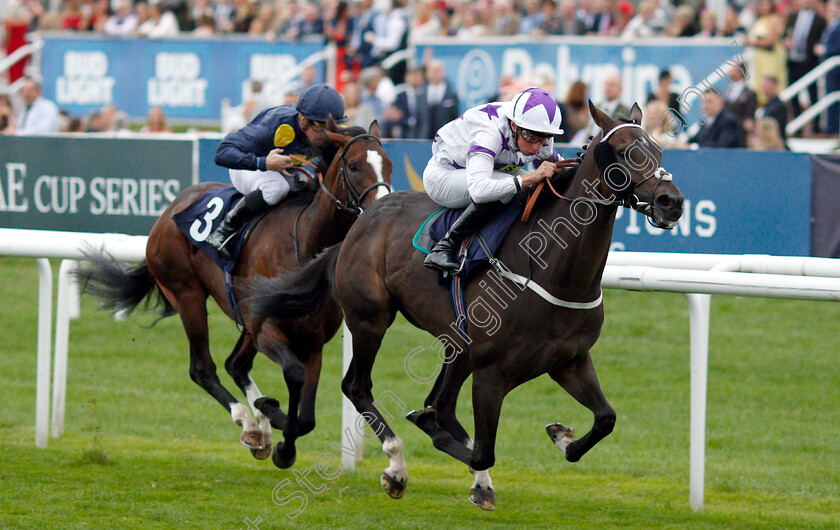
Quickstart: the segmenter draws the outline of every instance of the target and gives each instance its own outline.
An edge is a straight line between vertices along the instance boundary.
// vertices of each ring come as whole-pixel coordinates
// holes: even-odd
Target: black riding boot
[[[432,249],[424,261],[424,265],[429,268],[450,272],[454,272],[459,269],[458,252],[463,241],[479,230],[500,211],[504,208],[505,204],[498,201],[479,204],[472,202],[450,228],[448,232]]]
[[[222,257],[227,260],[231,259],[230,251],[225,247],[233,234],[243,225],[245,221],[269,209],[271,206],[264,201],[261,190],[256,190],[246,195],[230,210],[221,224],[206,240],[206,243],[217,249]]]

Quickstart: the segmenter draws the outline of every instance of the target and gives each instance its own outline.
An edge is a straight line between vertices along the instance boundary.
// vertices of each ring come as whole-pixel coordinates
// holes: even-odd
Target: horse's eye
[[[617,151],[617,155],[621,157],[624,157],[626,153],[626,149],[622,149],[624,148],[621,149]]]
[[[348,168],[352,171],[357,171],[358,169],[358,167],[356,163],[355,162],[351,162],[348,164]]]

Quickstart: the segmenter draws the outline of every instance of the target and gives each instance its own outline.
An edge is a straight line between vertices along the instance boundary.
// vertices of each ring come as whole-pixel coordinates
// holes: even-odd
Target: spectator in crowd
[[[361,102],[373,110],[375,119],[382,121],[386,104],[378,94],[377,91],[381,82],[384,77],[384,71],[378,67],[373,66],[365,69],[360,73],[359,79],[361,91]]]
[[[749,148],[752,150],[764,151],[771,150],[787,150],[787,146],[781,136],[778,122],[769,116],[760,118],[756,123],[754,134],[750,135],[749,142]]]
[[[563,116],[563,128],[567,131],[570,138],[574,138],[577,132],[585,128],[589,122],[590,116],[587,94],[587,85],[582,81],[577,80],[571,84],[567,93],[565,101],[565,105],[567,112]]]
[[[429,128],[428,122],[429,118],[425,86],[425,77],[423,68],[419,66],[408,68],[406,76],[406,82],[403,89],[397,94],[393,105],[386,109],[384,124],[386,136],[410,139],[421,139],[426,137],[426,132]]]
[[[10,97],[6,94],[0,93],[0,135],[11,135],[15,134],[15,118]]]
[[[586,29],[585,22],[579,17],[576,9],[575,0],[560,0],[555,15],[549,28],[548,33],[554,35],[566,35],[573,36],[586,34]]]
[[[765,76],[761,81],[763,93],[767,96],[767,101],[760,114],[763,116],[768,116],[773,118],[778,122],[779,126],[780,134],[783,140],[787,139],[785,128],[788,121],[788,113],[786,105],[778,98],[778,80],[773,76]]]
[[[104,24],[104,34],[111,36],[126,37],[133,36],[136,32],[138,25],[138,18],[132,9],[132,5],[130,0],[118,0],[116,11]]]
[[[696,15],[694,9],[689,5],[683,3],[675,12],[673,22],[664,31],[665,35],[673,37],[693,37],[698,31],[695,23]]]
[[[324,34],[324,22],[320,15],[318,8],[311,2],[304,2],[301,7],[303,16],[294,24],[289,32],[287,32],[286,37],[293,40],[309,36],[315,36]]]
[[[593,0],[592,7],[594,14],[592,21],[592,25],[588,30],[589,34],[609,35],[615,22],[614,18],[613,9],[615,4],[614,0]]]
[[[761,79],[769,75],[777,77],[779,90],[783,90],[787,85],[787,53],[782,41],[784,33],[784,23],[780,15],[776,12],[773,0],[758,0],[758,19],[752,27],[748,36],[747,43],[752,46],[754,51],[753,80],[753,89],[756,93],[760,104],[766,103],[768,98],[762,89]]]
[[[55,133],[59,131],[59,110],[55,103],[43,97],[40,83],[33,78],[27,76],[20,91],[25,107],[15,121],[16,127],[16,134],[22,136]]]
[[[158,0],[153,0],[149,5],[149,19],[140,25],[137,32],[139,36],[151,38],[168,38],[177,36],[180,32],[180,30],[176,16],[170,11],[164,8]]]
[[[656,5],[654,0],[643,0],[638,7],[638,14],[632,18],[622,32],[621,37],[625,40],[633,40],[639,38],[644,38],[651,37],[657,34],[661,31],[662,27],[657,25],[655,18],[656,12]],[[571,2],[574,0],[567,0]]]
[[[408,47],[409,28],[408,19],[408,12],[404,7],[404,0],[392,0],[391,10],[385,18],[385,25],[383,34],[376,34],[373,40],[373,47],[379,50],[380,57],[384,60],[393,54]],[[400,84],[404,82],[407,65],[407,59],[402,59],[389,66],[388,74],[394,84]]]
[[[212,16],[204,15],[195,20],[195,28],[190,32],[192,36],[199,38],[210,38],[216,33],[215,20]]]
[[[615,4],[613,15],[614,17],[614,22],[608,33],[611,36],[618,36],[623,34],[630,21],[634,16],[635,12],[633,5],[629,1],[621,0]]]
[[[510,36],[519,34],[521,18],[514,6],[513,0],[499,0],[493,3],[494,20],[494,24],[492,28],[494,35],[503,36]]]
[[[697,134],[688,141],[703,147],[725,147],[732,148],[745,146],[742,131],[734,115],[724,109],[724,101],[720,94],[713,88],[708,88],[703,92],[702,107],[704,115],[704,120],[701,128]]]
[[[385,16],[374,5],[374,0],[362,0],[360,6],[362,10],[353,29],[348,55],[357,63],[360,68],[366,68],[378,64],[381,60],[380,51],[374,47],[373,42],[377,36],[384,36],[386,21]]]
[[[757,95],[746,84],[744,76],[744,71],[746,71],[746,64],[740,63],[729,69],[727,75],[730,81],[727,86],[722,95],[724,102],[724,108],[736,117],[740,126],[747,132],[752,131],[753,129],[755,113],[757,108]]]
[[[145,133],[171,133],[172,129],[166,124],[166,117],[161,107],[155,106],[150,109],[148,113],[145,125],[141,128],[140,132]]]
[[[84,14],[81,9],[79,0],[67,0],[63,5],[60,12],[61,30],[79,31],[83,31],[87,29],[87,25]]]
[[[214,15],[214,11],[209,0],[193,0],[192,7],[189,12],[187,25],[183,29],[187,31],[194,31],[199,25],[200,20],[206,23],[206,17],[212,19]]]
[[[340,0],[336,5],[334,15],[326,18],[324,27],[325,37],[336,46],[336,76],[337,80],[336,89],[341,93],[343,93],[345,74],[352,65],[350,65],[346,53],[350,37],[352,34],[355,21],[351,14],[348,2],[344,0]]]
[[[530,35],[536,30],[538,30],[545,19],[545,15],[541,8],[540,0],[525,0],[524,5],[525,13],[520,20],[519,35]]]
[[[436,13],[435,6],[436,2],[433,0],[419,0],[415,3],[414,10],[414,16],[410,28],[410,39],[418,39],[441,36],[442,27],[441,22]]]
[[[239,33],[248,33],[251,24],[255,18],[255,4],[248,0],[234,0],[234,6],[233,17],[231,21],[232,27],[232,32]]]
[[[228,33],[233,31],[233,21],[234,11],[233,0],[216,0],[214,15],[215,26],[219,32]]]
[[[599,107],[602,111],[613,119],[617,119],[620,115],[626,118],[630,116],[630,108],[620,101],[623,89],[622,78],[618,72],[614,71],[605,76],[603,89],[604,93],[604,98]]]
[[[489,35],[489,30],[486,26],[482,24],[479,15],[479,8],[472,6],[467,6],[463,12],[463,22],[456,32],[456,37],[463,40],[469,40],[482,37]]]
[[[680,124],[683,127],[687,126],[685,120],[678,110],[680,103],[678,94],[672,91],[671,87],[673,80],[672,76],[669,70],[666,69],[661,71],[658,77],[658,81],[657,88],[648,95],[648,102],[655,100],[659,101],[665,105],[669,112]]]
[[[797,12],[788,17],[786,36],[784,42],[788,52],[788,82],[793,83],[805,75],[819,64],[819,58],[816,52],[816,47],[826,27],[826,20],[816,11],[816,0],[796,0]],[[814,82],[808,88],[808,93],[811,104],[817,101],[817,86]],[[791,101],[794,116],[801,114],[802,108],[798,97],[794,97]]]
[[[367,130],[371,124],[376,118],[374,110],[369,106],[363,103],[361,99],[361,90],[358,84],[351,82],[345,83],[343,95],[345,104],[345,114],[348,119],[345,125],[352,126],[360,126]]]
[[[99,33],[105,33],[105,26],[110,19],[110,5],[108,0],[93,0],[91,13],[88,25],[89,30]]]
[[[732,37],[741,38],[746,36],[746,31],[739,21],[738,13],[733,5],[727,4],[725,11],[724,21],[718,32],[718,35],[724,37]]]
[[[266,40],[271,40],[275,37],[274,28],[276,15],[274,5],[266,2],[259,5],[256,16],[249,28],[248,32],[251,37],[258,38],[262,38]]]
[[[823,61],[834,56],[840,55],[840,3],[836,0],[829,0],[826,5],[826,13],[828,20],[828,24],[822,35],[818,50]],[[840,129],[840,103],[835,103],[828,107],[826,126],[823,130],[826,135],[837,136]],[[831,93],[840,90],[840,68],[836,67],[827,73],[826,80],[826,92]]]
[[[680,122],[667,106],[661,101],[657,99],[653,99],[648,102],[645,108],[641,125],[656,142],[663,148],[683,148],[689,147],[678,139],[677,134],[681,129]]]
[[[701,38],[709,38],[717,36],[717,19],[714,11],[706,7],[700,14],[700,30],[693,36]]]
[[[440,60],[429,60],[426,66],[427,91],[427,100],[429,111],[429,128],[426,132],[425,138],[432,139],[440,127],[457,118],[460,114],[458,96],[454,89],[446,79],[444,65]]]

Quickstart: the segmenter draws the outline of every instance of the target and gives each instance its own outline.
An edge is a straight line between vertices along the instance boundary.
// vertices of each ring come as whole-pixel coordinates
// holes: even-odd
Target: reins
[[[342,186],[347,192],[350,198],[349,204],[342,201],[337,197],[325,186],[322,172],[318,174],[319,185],[321,189],[336,205],[339,210],[351,213],[359,217],[363,212],[361,203],[369,192],[381,186],[386,187],[390,193],[391,189],[389,184],[385,182],[377,182],[369,186],[359,193],[354,188],[347,175],[346,163],[344,157],[345,151],[355,142],[362,139],[374,140],[382,148],[381,140],[372,134],[362,134],[352,138],[344,145],[339,153],[339,167],[338,172],[339,180]]]

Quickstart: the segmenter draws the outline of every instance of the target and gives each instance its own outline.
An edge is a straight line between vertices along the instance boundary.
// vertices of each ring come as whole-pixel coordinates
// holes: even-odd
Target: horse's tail
[[[75,272],[76,279],[81,287],[81,292],[90,294],[101,300],[100,308],[110,310],[114,313],[129,314],[145,300],[144,310],[160,308],[160,319],[173,315],[177,312],[160,290],[145,261],[133,267],[119,261],[103,249],[88,249],[84,253],[90,263],[79,267]]]
[[[249,312],[258,319],[274,318],[279,319],[301,318],[316,315],[329,299],[337,300],[335,289],[335,274],[337,258],[341,247],[340,243],[326,249],[313,259],[300,268],[273,278],[268,278],[259,276],[251,279],[248,285],[249,296],[244,303],[248,305]]]

